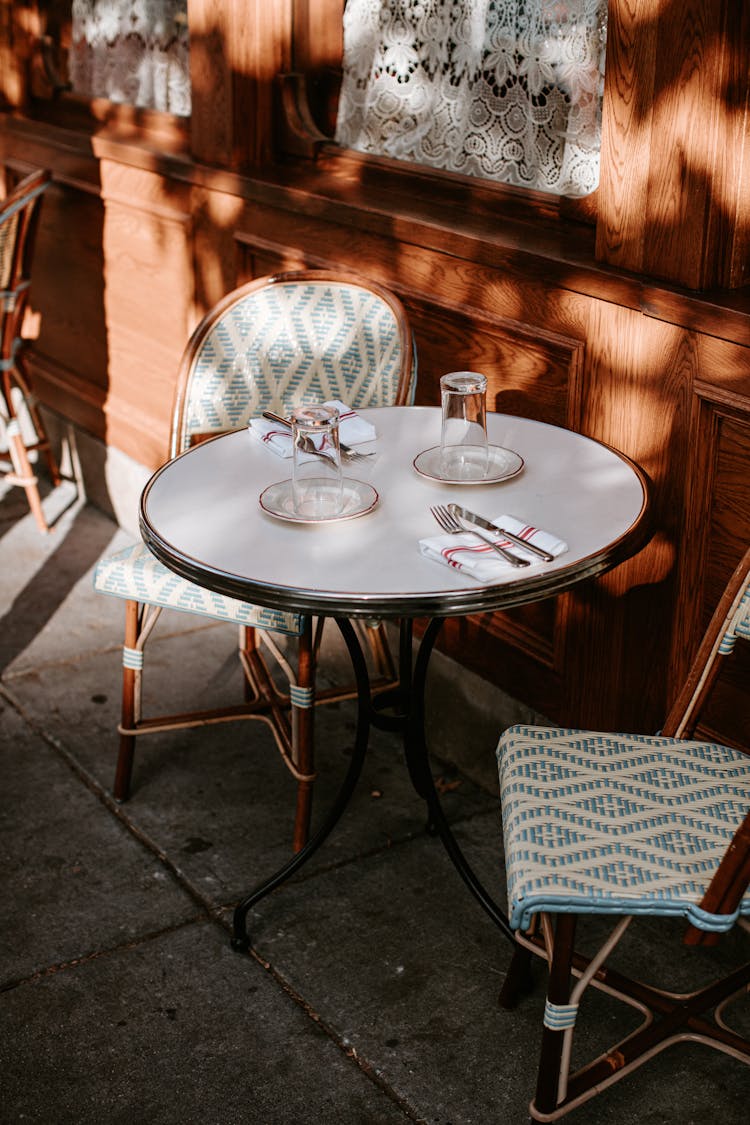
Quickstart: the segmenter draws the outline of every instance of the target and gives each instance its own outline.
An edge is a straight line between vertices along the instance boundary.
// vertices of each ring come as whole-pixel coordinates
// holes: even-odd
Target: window
[[[187,0],[73,0],[71,41],[68,59],[69,78],[73,92],[88,98],[106,98],[113,101],[188,117],[191,109]]]
[[[608,0],[347,0],[344,16],[343,76],[335,139],[344,147],[559,195],[582,196],[595,190],[599,176],[600,131]]]

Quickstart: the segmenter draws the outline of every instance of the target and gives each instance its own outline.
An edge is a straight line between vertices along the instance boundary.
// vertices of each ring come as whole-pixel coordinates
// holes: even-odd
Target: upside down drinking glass
[[[441,475],[448,480],[483,480],[487,474],[488,464],[488,449],[486,427],[486,398],[487,378],[480,373],[463,371],[445,374],[441,378],[442,423],[440,469]]]
[[[292,412],[293,467],[292,478],[293,505],[296,515],[311,519],[323,519],[336,516],[341,512],[343,504],[343,488],[339,441],[339,414],[337,409],[320,404],[299,407]]]

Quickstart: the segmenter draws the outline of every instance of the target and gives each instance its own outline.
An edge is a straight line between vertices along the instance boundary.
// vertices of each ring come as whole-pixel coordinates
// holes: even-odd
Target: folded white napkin
[[[375,427],[360,416],[350,407],[339,400],[330,400],[323,405],[336,408],[339,412],[339,433],[340,441],[347,445],[355,445],[374,440],[377,435]],[[287,458],[292,456],[293,451],[291,431],[268,419],[259,417],[250,419],[248,425],[250,432],[278,455]],[[324,451],[325,445],[324,439],[319,447]],[[306,454],[305,459],[310,459],[315,455]]]
[[[514,569],[499,553],[471,532],[456,534],[444,534],[420,540],[419,545],[422,554],[457,570],[468,573],[481,582],[489,582]],[[504,528],[556,556],[565,552],[569,548],[566,543],[552,534],[529,525],[511,515],[505,514],[491,520],[496,526]],[[546,565],[541,559],[505,538],[498,535],[497,543],[520,557],[528,558],[532,564]]]

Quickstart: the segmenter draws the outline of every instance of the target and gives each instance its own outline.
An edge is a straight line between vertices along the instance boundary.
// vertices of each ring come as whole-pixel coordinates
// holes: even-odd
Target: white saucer
[[[524,460],[518,453],[504,447],[488,445],[488,460],[486,473],[482,478],[468,479],[441,475],[441,449],[438,445],[422,452],[414,459],[413,466],[420,475],[446,484],[459,484],[467,486],[497,483],[512,478],[524,468]]]
[[[335,522],[352,519],[366,514],[375,508],[380,497],[377,492],[370,484],[349,478],[343,478],[343,504],[341,512],[334,516],[314,517],[297,515],[293,509],[292,480],[285,480],[268,486],[260,495],[259,502],[262,509],[269,514],[280,519],[293,522],[312,524]]]

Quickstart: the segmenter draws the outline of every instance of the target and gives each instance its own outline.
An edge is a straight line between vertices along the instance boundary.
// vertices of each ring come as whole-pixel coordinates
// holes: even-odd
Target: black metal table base
[[[357,785],[368,746],[370,726],[401,732],[408,771],[415,790],[426,803],[428,812],[428,830],[439,835],[450,858],[464,882],[486,913],[513,944],[514,938],[507,917],[486,890],[466,860],[446,820],[430,768],[425,733],[425,686],[430,657],[442,623],[440,617],[431,620],[422,638],[415,662],[412,657],[413,622],[406,618],[401,620],[399,655],[399,688],[386,699],[381,695],[374,706],[371,696],[367,666],[356,632],[348,619],[336,618],[336,622],[349,652],[357,686],[357,717],[355,741],[349,767],[337,796],[322,823],[303,849],[292,857],[279,871],[252,890],[238,905],[234,912],[232,946],[236,951],[246,951],[250,943],[247,927],[248,913],[255,904],[297,872],[318,850],[341,818]],[[386,703],[394,709],[391,715],[382,709]]]

